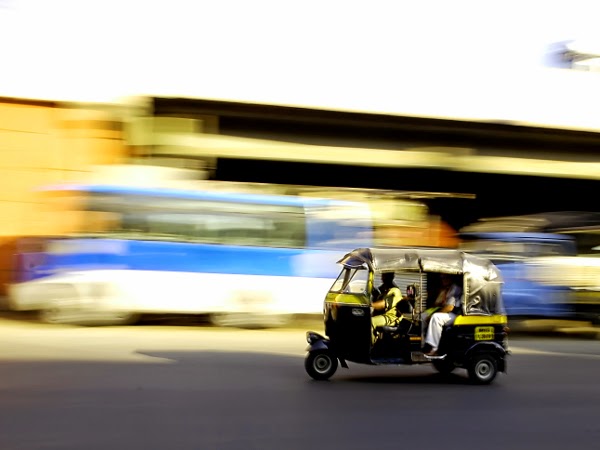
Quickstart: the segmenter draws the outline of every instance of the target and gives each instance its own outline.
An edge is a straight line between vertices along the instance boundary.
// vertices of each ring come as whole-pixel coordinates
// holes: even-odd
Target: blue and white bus
[[[358,202],[269,194],[236,193],[208,190],[139,187],[122,185],[90,185],[53,186],[52,192],[81,197],[82,225],[79,233],[45,239],[43,251],[19,254],[21,265],[25,270],[9,288],[9,304],[13,310],[39,310],[44,321],[64,323],[128,323],[143,314],[207,314],[218,324],[248,324],[275,325],[295,314],[321,314],[324,295],[338,275],[337,260],[353,248],[373,245],[373,227],[369,205]]]

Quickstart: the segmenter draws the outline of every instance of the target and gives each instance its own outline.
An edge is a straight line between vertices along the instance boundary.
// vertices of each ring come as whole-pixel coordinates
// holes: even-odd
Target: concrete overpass
[[[360,112],[329,110],[185,98],[156,98],[145,99],[144,112],[128,118],[128,141],[141,155],[164,158],[175,164],[194,162],[208,166],[214,179],[237,181],[426,191],[473,193],[476,200],[432,200],[429,205],[455,226],[462,226],[478,218],[493,215],[518,214],[556,210],[592,210],[596,208],[591,196],[600,186],[600,132],[538,127],[515,124],[436,119]]]

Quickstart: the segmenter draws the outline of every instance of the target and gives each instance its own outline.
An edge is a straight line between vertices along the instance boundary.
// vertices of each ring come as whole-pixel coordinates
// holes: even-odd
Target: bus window
[[[87,210],[90,219],[104,214],[113,218],[113,227],[103,229],[108,233],[116,233],[122,237],[132,236],[138,239],[141,232],[147,239],[179,239],[187,241],[233,245],[263,245],[275,247],[300,248],[305,247],[305,219],[303,209],[299,207],[259,204],[178,199],[170,199],[168,203],[161,199],[102,195],[91,197]],[[98,231],[88,226],[87,231]],[[118,215],[121,220],[114,220]]]

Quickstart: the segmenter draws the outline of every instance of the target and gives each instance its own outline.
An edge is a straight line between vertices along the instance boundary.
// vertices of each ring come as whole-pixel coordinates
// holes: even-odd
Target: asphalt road
[[[329,382],[313,382],[303,369],[304,329],[266,330],[235,330],[195,326],[157,325],[94,328],[42,325],[34,322],[0,318],[0,450],[57,449],[262,449],[486,449],[600,449],[599,405],[600,341],[559,337],[543,338],[518,337],[512,338],[508,374],[500,374],[492,386],[471,386],[462,370],[445,379],[428,366],[394,367],[370,367],[351,364],[349,369],[340,369]]]

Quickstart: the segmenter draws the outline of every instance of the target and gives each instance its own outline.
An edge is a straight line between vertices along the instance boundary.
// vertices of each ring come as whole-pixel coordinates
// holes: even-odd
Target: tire
[[[40,321],[47,324],[61,324],[65,323],[65,313],[60,308],[56,307],[51,307],[49,308],[43,309],[39,311],[38,316]]]
[[[490,384],[495,378],[497,374],[497,362],[494,356],[487,354],[479,354],[474,356],[469,365],[468,372],[470,380],[475,384]]]
[[[434,367],[440,374],[444,375],[448,375],[453,372],[456,367],[452,361],[446,360],[433,360],[432,363]]]
[[[290,315],[257,315],[242,313],[216,313],[210,315],[210,321],[214,326],[228,328],[232,327],[237,328],[258,329],[279,328],[288,325],[291,321]]]
[[[108,325],[121,326],[134,325],[138,323],[140,319],[140,314],[135,313],[122,312],[124,313],[117,313],[112,319],[108,319]]]
[[[134,313],[124,312],[108,312],[103,315],[92,311],[85,311],[77,310],[55,306],[45,309],[39,311],[39,319],[43,322],[49,324],[64,324],[86,326],[112,326],[133,325],[139,321],[139,315]]]
[[[313,379],[321,381],[329,379],[336,372],[338,365],[338,360],[329,350],[316,350],[308,353],[305,360],[305,367],[306,371]]]

